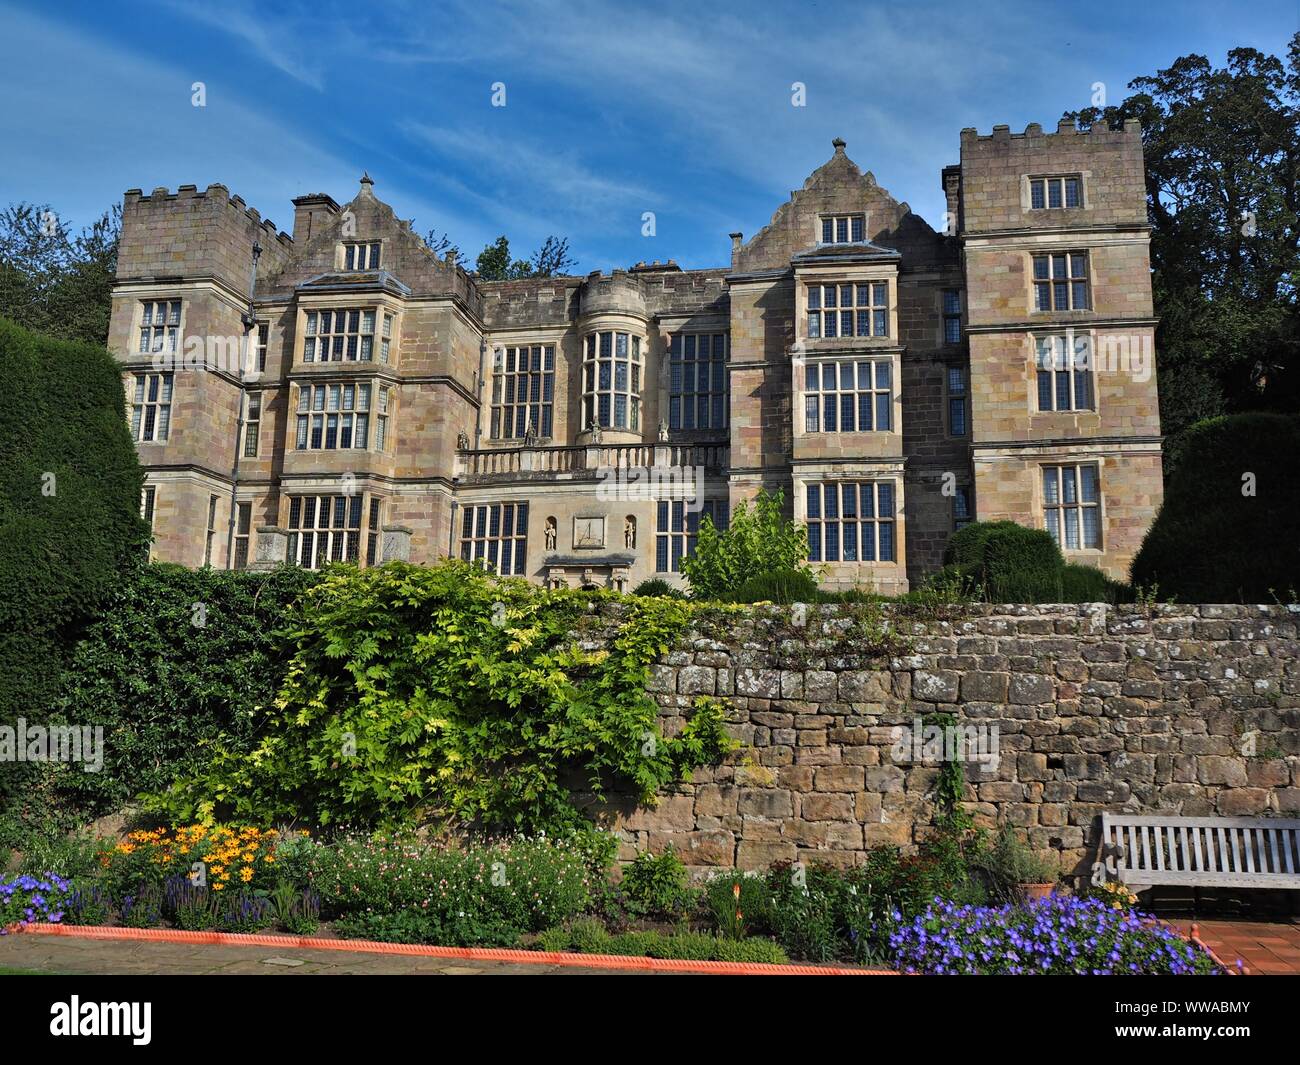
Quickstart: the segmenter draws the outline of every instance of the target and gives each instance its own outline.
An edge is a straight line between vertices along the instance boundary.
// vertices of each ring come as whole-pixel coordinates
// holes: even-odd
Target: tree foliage
[[[529,260],[511,260],[508,238],[503,235],[485,247],[478,257],[476,264],[477,272],[482,279],[489,281],[516,280],[537,277],[549,277],[562,275],[577,262],[570,254],[568,238],[548,237]]]
[[[784,517],[784,492],[773,492],[760,491],[751,504],[743,501],[735,511],[726,530],[717,530],[708,514],[701,518],[694,554],[681,560],[681,571],[690,584],[692,597],[699,599],[714,599],[732,592],[749,579],[762,574],[806,569],[808,549],[806,528]]]
[[[31,330],[56,337],[103,345],[107,338],[121,220],[121,207],[116,205],[76,237],[49,206],[17,202],[0,214],[0,317],[6,317]]]
[[[1167,483],[1163,505],[1131,566],[1131,583],[1186,602],[1295,602],[1300,585],[1300,477],[1295,460],[1300,451],[1300,416],[1258,413],[1219,417],[1195,425],[1182,436],[1182,459]]]
[[[594,596],[574,590],[542,590],[519,579],[496,579],[470,563],[451,560],[431,568],[394,563],[366,570],[336,566],[307,593],[289,620],[294,653],[278,696],[259,723],[253,749],[221,743],[208,767],[151,801],[170,816],[374,824],[449,822],[497,830],[551,831],[583,822],[569,790],[573,783],[597,793],[610,781],[623,782],[642,802],[730,750],[719,703],[702,699],[681,732],[669,739],[659,731],[656,704],[645,692],[649,662],[666,650],[688,621],[690,605],[669,598],[631,598],[616,636],[597,650],[575,639]]]
[[[1168,68],[1129,83],[1134,92],[1120,104],[1073,113],[1086,125],[1138,119],[1143,128],[1155,306],[1161,321],[1156,337],[1162,421],[1165,434],[1176,434],[1205,417],[1225,412],[1300,409],[1300,320],[1295,279],[1300,268],[1300,36],[1291,39],[1287,62],[1249,47],[1231,50],[1224,68],[1215,68],[1204,55],[1183,56]]]

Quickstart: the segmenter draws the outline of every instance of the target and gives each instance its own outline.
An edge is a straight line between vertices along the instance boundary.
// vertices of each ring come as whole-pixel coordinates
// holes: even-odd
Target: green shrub
[[[695,901],[695,893],[689,889],[687,869],[670,845],[658,856],[644,852],[624,868],[620,887],[630,912],[641,916],[663,919],[674,919],[687,913]]]
[[[52,871],[65,878],[81,878],[97,872],[100,866],[98,856],[104,844],[103,839],[81,831],[66,834],[57,833],[44,837],[34,834],[26,839],[22,857],[18,864],[18,871],[36,875],[45,871]]]
[[[342,937],[383,942],[468,947],[514,947],[518,945],[521,930],[497,914],[458,911],[433,914],[418,910],[403,910],[389,913],[362,913],[339,919],[334,926]]]
[[[1046,530],[1030,529],[1009,521],[975,522],[955,532],[949,542],[946,559],[951,568],[945,570],[946,577],[968,580],[972,588],[986,601],[1019,603],[1060,602],[1063,594],[1062,571],[1065,564],[1059,548]]]
[[[633,591],[634,595],[646,597],[666,597],[680,599],[684,599],[685,595],[682,591],[665,580],[660,578],[651,578],[640,583]]]
[[[541,589],[522,580],[494,578],[473,564],[451,560],[430,568],[394,562],[365,570],[336,565],[307,592],[288,618],[294,653],[274,705],[256,720],[252,750],[241,740],[219,743],[209,766],[149,800],[150,807],[176,821],[208,818],[263,823],[276,820],[387,826],[438,821],[462,822],[490,831],[557,832],[588,823],[574,804],[568,784],[576,771],[597,792],[605,781],[621,782],[643,801],[735,748],[724,729],[721,703],[701,698],[681,733],[668,739],[659,731],[658,708],[645,689],[650,664],[686,626],[691,607],[677,600]],[[583,649],[578,638],[594,596],[617,600],[624,606],[623,626],[605,649]]]
[[[544,931],[538,935],[537,948],[544,952],[554,953],[565,952],[570,949],[571,939],[568,929],[561,927],[555,927]]]
[[[681,569],[688,582],[694,599],[716,599],[731,592],[752,576],[782,571],[798,570],[806,567],[808,553],[806,528],[783,517],[784,497],[780,490],[773,494],[760,491],[751,505],[743,501],[732,515],[727,530],[718,531],[707,514],[701,519],[694,554],[681,559]]]
[[[779,944],[767,939],[752,938],[738,941],[720,939],[715,942],[713,958],[720,961],[750,964],[788,964],[789,957]]]
[[[1127,587],[1111,580],[1100,570],[1095,567],[1075,564],[1066,564],[1061,571],[1062,581],[1063,602],[1074,603],[1097,602],[1115,603],[1125,601],[1127,596]]]
[[[661,937],[659,933],[651,931],[632,931],[618,934],[611,938],[604,952],[608,954],[623,956],[648,957]]]
[[[670,935],[661,935],[650,945],[649,956],[653,958],[673,960],[712,960],[715,956],[719,942],[714,936],[698,933],[681,932]]]
[[[738,603],[771,602],[786,605],[794,603],[811,603],[819,601],[819,590],[817,581],[809,570],[786,569],[774,571],[758,573],[742,582],[734,591],[719,596],[720,601]]]
[[[98,612],[127,572],[145,555],[149,533],[139,513],[143,477],[127,425],[120,367],[103,347],[41,336],[0,318],[0,524],[0,722],[12,724],[20,714],[31,724],[48,722],[62,664],[79,627]],[[0,771],[0,844],[20,842],[25,824],[47,830],[46,791],[36,780],[40,763],[3,761]]]
[[[568,929],[569,942],[573,949],[581,953],[607,954],[611,936],[600,921],[590,918],[585,918],[573,922]]]
[[[1300,476],[1295,459],[1300,450],[1300,416],[1257,413],[1219,417],[1198,423],[1182,434],[1182,457],[1165,487],[1164,502],[1130,568],[1130,584],[1158,588],[1161,595],[1187,602],[1272,602],[1278,599],[1294,600],[1300,587],[1300,539],[1295,532],[1300,521]]]
[[[252,749],[258,717],[273,704],[287,667],[290,652],[283,633],[288,607],[319,579],[318,573],[287,565],[271,572],[192,570],[177,565],[154,564],[141,567],[115,592],[101,617],[88,626],[72,653],[55,707],[66,719],[92,721],[104,728],[105,762],[101,772],[84,773],[54,762],[44,766],[63,804],[84,820],[120,808],[141,791],[161,791],[178,775],[197,773],[211,760],[211,746],[219,741],[236,757]]]

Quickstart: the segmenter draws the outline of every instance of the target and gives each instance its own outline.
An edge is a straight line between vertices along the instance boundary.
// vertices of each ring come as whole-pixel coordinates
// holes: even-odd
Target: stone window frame
[[[1031,381],[1029,401],[1030,413],[1037,415],[1074,415],[1099,413],[1098,387],[1095,356],[1096,340],[1091,330],[1066,329],[1048,330],[1029,334]],[[1064,342],[1066,351],[1074,350],[1070,360],[1072,365],[1077,356],[1079,342],[1086,345],[1085,360],[1087,364],[1084,369],[1058,369],[1055,363],[1060,354],[1053,351],[1051,369],[1043,369],[1043,341]],[[1070,394],[1070,407],[1042,407],[1043,379],[1047,376],[1053,404],[1057,402],[1060,384],[1059,375],[1067,375]],[[1079,385],[1082,380],[1086,388],[1090,403],[1082,404],[1078,402]]]
[[[962,327],[964,304],[963,289],[959,287],[953,288],[946,287],[940,290],[939,304],[940,320],[940,344],[946,346],[955,346],[962,344]],[[956,324],[956,339],[950,338],[950,326]],[[949,301],[949,296],[956,296],[956,306],[954,310]]]
[[[132,374],[132,386],[129,396],[129,422],[133,441],[140,443],[166,443],[170,435],[171,408],[175,400],[175,381],[173,372],[151,371],[141,371]]]
[[[165,351],[176,357],[183,349],[186,300],[178,295],[137,299],[133,334],[140,339],[134,353],[141,355],[154,355]],[[157,316],[159,308],[166,308],[165,321],[159,324]]]
[[[378,560],[383,498],[376,494],[370,494],[367,509],[367,539],[366,566],[374,566]]]
[[[384,411],[380,411],[381,393],[389,389],[381,380],[336,379],[303,381],[297,384],[292,406],[295,433],[293,450],[299,452],[352,451],[383,452],[387,447],[371,446],[382,435],[377,426],[379,417],[390,418],[391,404]],[[329,419],[331,415],[335,418],[333,445],[328,444],[330,430]],[[347,424],[348,446],[341,445],[345,417],[349,419]],[[353,389],[351,406],[345,406],[348,388]],[[364,439],[363,443],[357,444],[359,425]],[[331,389],[337,389],[337,402],[331,405],[334,394]],[[365,389],[366,406],[359,405]],[[387,437],[389,428],[386,424],[382,433]]]
[[[581,431],[587,431],[598,425],[603,429],[634,433],[641,432],[643,402],[649,345],[645,336],[625,327],[611,326],[592,328],[583,333],[581,344],[582,373],[581,382]],[[625,385],[618,385],[618,371],[621,364],[626,367]],[[623,424],[618,423],[618,399],[624,399]],[[618,355],[619,338],[626,338],[625,355]],[[608,364],[609,372],[607,384],[601,376],[602,364]],[[605,351],[604,337],[610,337],[608,355]]]
[[[251,530],[252,500],[237,500],[236,505],[236,521],[234,541],[234,553],[233,568],[238,570],[247,569],[249,560],[252,535]]]
[[[289,531],[287,557],[288,563],[315,570],[332,561],[360,562],[360,544],[364,526],[366,492],[318,492],[312,491],[288,495],[285,528]],[[303,561],[303,547],[310,544],[308,561]]]
[[[146,523],[151,535],[154,529],[155,525],[157,494],[157,485],[146,484],[142,487],[140,511],[141,517]]]
[[[730,336],[728,328],[713,329],[686,329],[671,332],[667,342],[668,389],[667,424],[671,431],[710,431],[726,429],[730,426],[730,392],[727,368],[730,360]],[[699,340],[710,337],[708,357],[701,360]],[[694,386],[689,389],[684,385],[688,366],[695,370]],[[698,416],[701,400],[705,400],[705,409],[708,414],[707,424],[701,424]],[[707,368],[707,386],[701,390],[699,370],[702,366]],[[694,412],[691,425],[687,425],[685,413],[688,401]],[[688,346],[694,348],[690,359],[685,358]],[[715,350],[720,339],[722,348],[721,357]]]
[[[970,524],[976,520],[973,496],[973,485],[968,483],[956,485],[954,495],[952,499],[952,528],[954,532]],[[963,509],[965,513],[961,513]]]
[[[380,269],[383,261],[382,254],[383,240],[368,240],[354,241],[350,240],[339,243],[338,269],[349,272],[358,272],[371,271]],[[357,259],[357,249],[364,249],[361,256],[364,261]]]
[[[1036,315],[1088,311],[1093,309],[1092,279],[1093,275],[1090,248],[1072,247],[1035,249],[1028,252],[1029,257],[1030,309]],[[1057,306],[1057,294],[1060,290],[1066,293],[1068,305],[1064,307]],[[1083,285],[1083,303],[1078,303],[1076,285]],[[1046,290],[1049,306],[1040,306],[1040,296]],[[1045,273],[1040,274],[1040,261],[1045,261]],[[1057,272],[1058,265],[1064,265],[1064,275]],[[1082,273],[1076,269],[1082,259]]]
[[[337,306],[313,306],[303,308],[302,346],[300,350],[300,361],[305,364],[322,365],[333,363],[362,363],[375,361],[375,349],[376,327],[386,309],[376,304]],[[346,316],[342,329],[338,328],[340,314]],[[326,315],[330,316],[328,320],[328,332],[323,328],[326,324]],[[340,349],[339,355],[335,358],[335,349]],[[354,314],[356,319],[355,329],[352,322]]]
[[[886,279],[856,279],[842,280],[810,278],[803,282],[800,297],[802,301],[805,335],[809,341],[884,339],[891,337],[891,314],[893,302],[890,282]],[[846,288],[853,301],[847,308],[843,303]],[[852,332],[843,332],[846,313]],[[861,332],[864,317],[870,332]],[[883,303],[877,299],[882,288],[885,294]],[[866,303],[861,299],[866,289]],[[828,325],[834,330],[828,334]]]
[[[679,499],[660,499],[655,504],[655,574],[681,573],[680,560],[693,554],[697,541],[700,520],[707,514],[720,532],[729,526],[730,504],[727,497],[710,497],[700,501],[699,509],[688,509],[688,501]]]
[[[524,341],[501,344],[494,347],[493,354],[489,431],[489,438],[495,441],[515,441],[523,439],[530,424],[539,439],[552,439],[555,435],[554,416],[557,351],[560,345],[554,341],[531,343]],[[518,387],[522,384],[528,389],[528,398],[521,403],[518,397]],[[529,364],[528,368],[519,370],[519,352],[524,352]],[[504,398],[512,384],[515,388],[514,398],[508,401]],[[512,352],[516,361],[514,370],[507,369]],[[531,397],[534,384],[539,395],[535,402]],[[534,409],[541,424],[533,424]],[[524,427],[519,426],[519,415],[524,414]],[[507,421],[511,424],[508,432],[502,428]],[[537,370],[531,367],[535,358],[539,364]]]
[[[964,363],[948,363],[943,366],[944,390],[944,413],[945,425],[948,437],[961,438],[969,437],[971,433],[971,395],[969,366]],[[954,431],[953,403],[961,403],[963,427],[961,432]],[[958,392],[953,389],[953,375],[955,371],[961,375],[962,389]]]
[[[803,506],[803,522],[808,530],[808,562],[833,565],[899,566],[901,499],[898,481],[892,477],[855,476],[847,477],[808,478],[802,482]],[[867,559],[862,557],[866,526],[870,526],[873,558]],[[889,530],[889,558],[880,558],[885,528]],[[835,529],[835,558],[827,558],[830,542],[827,529]],[[871,514],[867,515],[862,488],[871,486]],[[842,557],[850,539],[857,557],[849,560]],[[850,495],[844,489],[853,485],[853,514],[845,512]],[[882,501],[886,496],[881,487],[888,489],[888,515],[881,516]],[[832,497],[825,491],[834,487],[835,513],[831,515],[828,502]],[[813,490],[817,493],[816,514],[812,512]]]
[[[217,522],[217,510],[219,503],[219,496],[212,492],[209,496],[205,542],[204,567],[211,566],[213,557]]]
[[[817,215],[815,221],[815,244],[819,246],[830,246],[842,244],[858,244],[867,242],[869,212],[864,210],[847,212],[828,212]],[[839,236],[843,231],[844,237]]]
[[[897,373],[893,354],[847,353],[837,356],[828,353],[800,360],[797,368],[800,406],[803,410],[802,431],[803,435],[842,433],[896,433],[894,413]],[[855,426],[852,430],[843,428],[844,397],[850,397]],[[869,397],[872,426],[869,430],[860,428],[862,400]],[[835,366],[835,388],[825,389],[826,366]],[[883,396],[889,424],[884,428],[879,427],[880,401]],[[835,428],[826,428],[827,416],[831,411],[829,397],[834,397],[834,414]],[[810,373],[814,367],[818,367],[819,386],[815,391],[810,388]],[[816,406],[816,428],[809,429],[808,424],[814,401]],[[870,366],[867,387],[862,387],[862,368],[864,364]],[[845,366],[850,368],[850,388],[843,388]],[[880,386],[880,367],[886,368],[884,388]]]
[[[1089,172],[1081,171],[1029,173],[1023,176],[1021,189],[1022,207],[1026,212],[1087,210],[1091,207],[1088,194],[1088,180]],[[1078,204],[1066,205],[1068,188],[1065,183],[1071,180],[1077,181]],[[1041,182],[1043,201],[1042,206],[1034,203],[1036,187]],[[1060,202],[1057,206],[1051,206],[1051,194],[1053,186],[1059,190]]]
[[[1057,459],[1043,461],[1037,464],[1036,488],[1038,511],[1042,516],[1043,526],[1055,539],[1064,554],[1076,556],[1099,556],[1105,553],[1106,519],[1104,480],[1104,463],[1101,456],[1085,456],[1070,460]],[[1095,511],[1097,539],[1096,546],[1085,546],[1084,511]],[[1095,500],[1086,500],[1082,498],[1083,473],[1086,468],[1095,471]],[[1075,501],[1065,501],[1063,471],[1072,471],[1075,479]],[[1078,539],[1077,546],[1067,546],[1068,535],[1061,537],[1062,524],[1067,518],[1072,520]],[[1048,471],[1056,471],[1057,490],[1055,503],[1049,500]],[[1058,522],[1054,533],[1051,519],[1052,512],[1058,512]]]
[[[464,561],[485,562],[501,575],[527,576],[527,546],[530,509],[529,501],[522,499],[508,499],[464,504],[462,508],[458,555]],[[499,569],[505,553],[502,549],[509,544],[509,569]],[[504,531],[508,525],[513,527],[513,531]]]
[[[270,324],[269,320],[262,319],[257,322],[255,328],[255,345],[254,372],[260,375],[266,371],[269,344]]]
[[[263,391],[252,388],[245,393],[245,407],[241,456],[245,458],[259,458],[261,436],[260,429],[263,410]]]
[[[899,295],[897,265],[891,262],[848,266],[842,264],[803,266],[796,272],[794,298],[796,350],[801,349],[806,354],[853,349],[897,346],[899,333],[898,306]],[[808,291],[809,287],[863,283],[887,285],[886,334],[878,336],[857,336],[813,337],[809,335]]]

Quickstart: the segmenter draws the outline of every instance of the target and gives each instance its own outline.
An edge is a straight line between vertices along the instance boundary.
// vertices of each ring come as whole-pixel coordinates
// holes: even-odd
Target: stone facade
[[[745,745],[726,765],[704,769],[653,809],[595,808],[625,841],[624,857],[673,845],[690,866],[760,868],[779,860],[856,864],[874,844],[915,845],[932,827],[939,751],[905,741],[918,716],[947,712],[998,758],[965,762],[967,807],[984,826],[1004,820],[1024,830],[1033,847],[1058,852],[1077,873],[1086,871],[1095,855],[1095,834],[1103,810],[1210,816],[1300,816],[1300,607],[1163,605],[1151,609],[1085,604],[1057,606],[970,606],[946,608],[946,617],[887,607],[882,619],[911,640],[891,658],[868,657],[854,611],[843,606],[761,608],[700,621],[653,667],[651,683],[666,734],[678,732],[698,695],[720,695],[729,706],[729,731]]]
[[[154,557],[192,565],[241,566],[265,556],[258,529],[284,529],[290,558],[313,566],[331,558],[382,560],[385,525],[409,529],[401,544],[414,562],[479,553],[539,582],[628,586],[655,575],[678,582],[677,563],[702,512],[719,521],[762,488],[783,489],[792,516],[812,523],[825,583],[897,592],[939,565],[951,530],[967,518],[1005,518],[1059,529],[1068,555],[1122,577],[1162,497],[1155,376],[1133,368],[1153,337],[1140,133],[1133,124],[1121,131],[962,131],[960,163],[942,172],[951,223],[938,233],[849,159],[843,141],[749,242],[733,233],[730,266],[688,271],[660,261],[606,274],[490,283],[430,250],[376,195],[368,176],[346,206],[321,193],[297,198],[291,237],[220,186],[127,191],[109,345],[121,360],[153,501]],[[1125,359],[1088,368],[1089,395],[1043,409],[1036,341],[1060,337]],[[1036,256],[1083,264],[1086,289],[1064,309],[1037,310]],[[1033,181],[1070,179],[1070,203],[1035,205]],[[168,433],[160,434],[152,389],[167,397]],[[1087,477],[1089,499],[1069,499]]]

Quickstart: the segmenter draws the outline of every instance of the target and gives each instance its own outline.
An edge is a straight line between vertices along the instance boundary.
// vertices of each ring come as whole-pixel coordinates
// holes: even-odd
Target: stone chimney
[[[329,195],[322,193],[312,193],[293,199],[293,203],[295,210],[292,236],[295,243],[301,247],[303,243],[320,233],[322,229],[335,227],[335,221],[340,211],[340,206]]]

